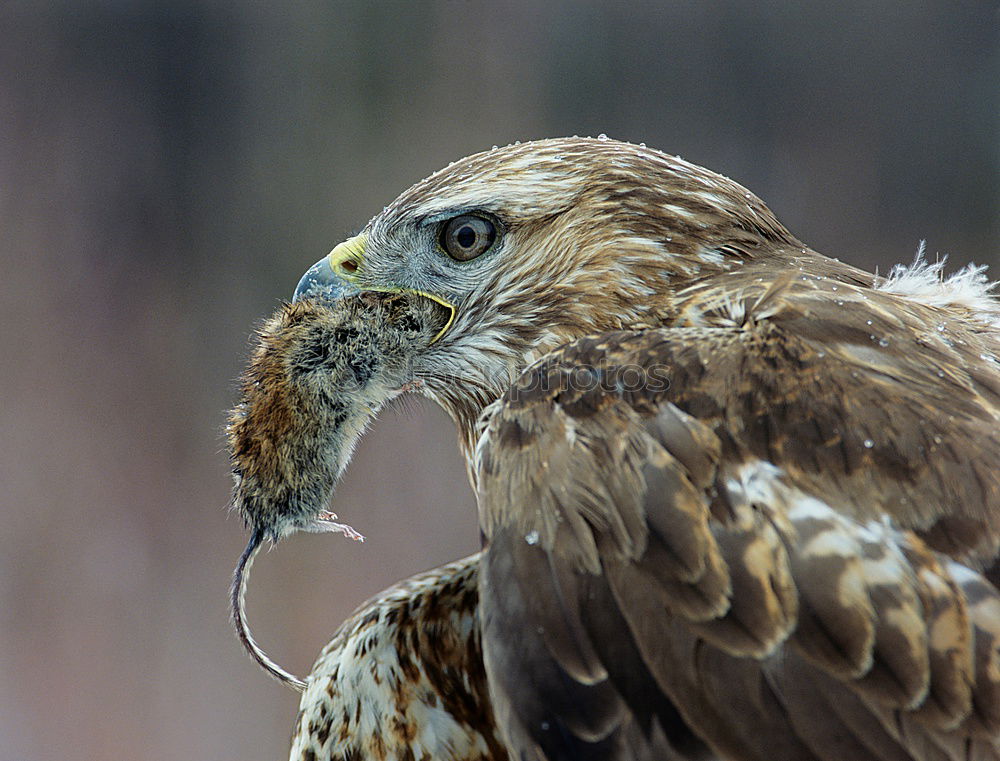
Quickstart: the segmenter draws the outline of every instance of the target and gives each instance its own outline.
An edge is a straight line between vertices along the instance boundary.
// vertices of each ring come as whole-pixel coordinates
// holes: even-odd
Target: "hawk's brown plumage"
[[[881,279],[821,255],[796,240],[755,196],[727,179],[656,151],[606,140],[564,139],[517,145],[464,159],[413,187],[376,217],[349,251],[330,258],[334,278],[361,291],[407,291],[450,307],[454,320],[412,359],[413,380],[454,417],[477,496],[485,546],[480,556],[391,591],[356,614],[325,652],[309,680],[293,756],[304,758],[499,758],[540,759],[999,759],[1000,750],[1000,309],[977,269],[943,279],[938,266],[921,262]],[[497,226],[496,243],[472,261],[453,261],[437,243],[442,225],[462,214],[480,215]],[[349,716],[382,714],[457,739],[452,755]],[[384,668],[406,683],[405,708],[383,682],[357,676]],[[428,647],[406,629],[461,646]],[[469,677],[442,683],[427,675],[450,670]],[[465,600],[448,616],[429,613],[458,598]]]

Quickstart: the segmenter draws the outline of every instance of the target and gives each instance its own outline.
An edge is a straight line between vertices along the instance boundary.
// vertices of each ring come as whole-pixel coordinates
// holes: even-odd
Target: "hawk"
[[[757,196],[727,178],[650,148],[602,138],[521,143],[470,156],[415,184],[302,277],[293,303],[265,331],[229,430],[237,483],[235,499],[259,543],[303,528],[332,527],[325,503],[370,415],[404,389],[434,398],[454,420],[476,498],[483,540],[481,553],[402,583],[365,604],[342,626],[307,678],[293,743],[293,759],[601,759],[878,760],[1000,759],[1000,308],[980,267],[967,267],[950,276],[922,258],[882,278],[815,252],[792,235]]]

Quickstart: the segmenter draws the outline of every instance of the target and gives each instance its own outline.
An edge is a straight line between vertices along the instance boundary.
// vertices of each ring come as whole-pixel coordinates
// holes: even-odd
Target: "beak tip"
[[[330,264],[328,255],[310,267],[298,282],[292,298],[292,303],[307,299],[315,299],[331,303],[361,291],[353,284],[336,274]]]

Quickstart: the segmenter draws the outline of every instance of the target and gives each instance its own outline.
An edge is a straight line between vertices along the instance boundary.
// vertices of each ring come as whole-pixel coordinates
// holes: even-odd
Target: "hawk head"
[[[454,163],[411,187],[371,220],[359,235],[337,246],[302,277],[294,297],[334,301],[362,291],[405,292],[431,300],[450,312],[447,326],[414,361],[413,372],[424,393],[439,402],[456,421],[465,453],[474,445],[476,421],[484,407],[498,398],[529,362],[560,345],[589,333],[665,325],[675,319],[682,290],[746,261],[802,247],[755,195],[731,180],[677,158],[646,147],[600,138],[564,138],[517,144],[476,154]]]

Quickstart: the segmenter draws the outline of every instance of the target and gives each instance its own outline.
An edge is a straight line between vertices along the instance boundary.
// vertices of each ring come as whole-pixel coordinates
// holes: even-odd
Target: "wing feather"
[[[891,360],[868,351],[817,351],[805,310],[768,305],[769,320],[736,326],[654,330],[589,336],[544,358],[486,413],[475,472],[485,544],[483,561],[484,653],[494,699],[511,714],[510,745],[541,758],[626,758],[655,757],[657,743],[678,758],[703,758],[707,745],[722,756],[745,759],[907,759],[1000,758],[1000,594],[980,572],[994,565],[1000,543],[1000,441],[992,390],[966,372],[947,392],[909,357],[898,360],[905,385],[885,367]],[[670,383],[636,388],[623,383],[625,367],[652,376],[666,368]]]

